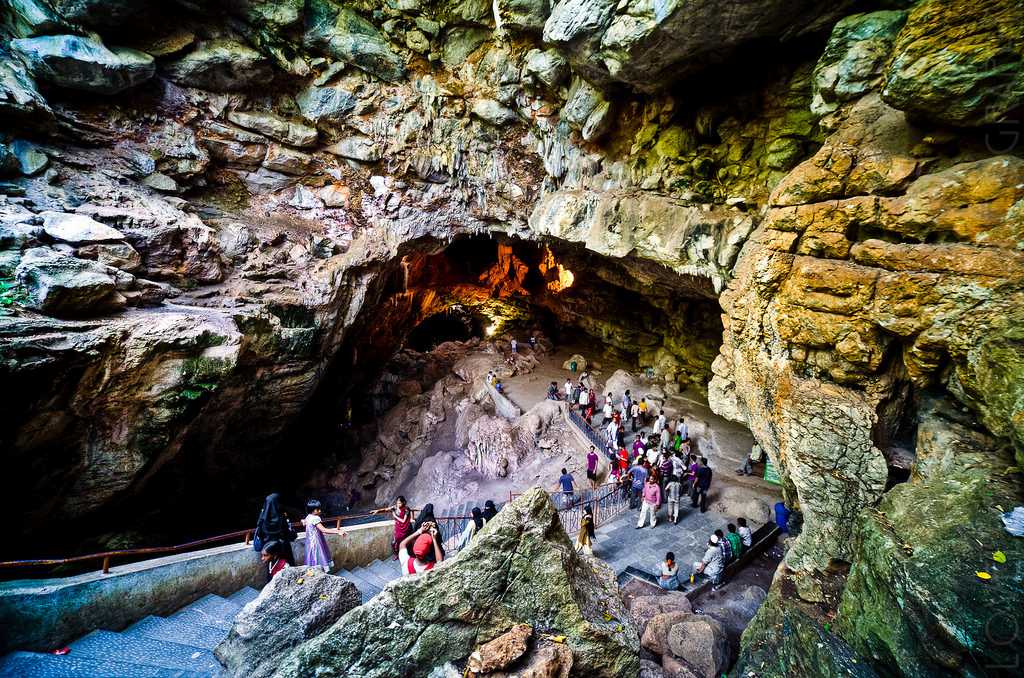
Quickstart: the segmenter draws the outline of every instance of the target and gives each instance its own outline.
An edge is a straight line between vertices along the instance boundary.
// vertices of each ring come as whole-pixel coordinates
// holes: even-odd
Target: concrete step
[[[126,629],[123,633],[128,635],[141,636],[203,648],[211,650],[222,640],[227,636],[227,630],[168,618],[149,616]]]
[[[190,604],[178,612],[171,616],[173,617],[186,610],[199,610],[215,618],[230,622],[232,622],[243,606],[235,602],[214,594],[208,594]]]
[[[206,649],[140,636],[134,636],[99,629],[70,644],[71,654],[77,657],[89,657],[99,660],[114,659],[118,661],[219,675],[223,669],[212,653]]]
[[[367,575],[382,588],[387,584],[397,578],[397,572],[382,561],[378,560],[360,569],[360,573]]]
[[[360,592],[362,602],[365,603],[373,597],[380,591],[380,587],[370,582],[364,577],[359,574],[358,569],[351,571],[342,570],[338,574],[355,585]]]
[[[227,600],[235,603],[242,607],[258,597],[259,591],[256,589],[247,586],[228,596]]]
[[[73,652],[63,656],[25,652],[15,652],[4,657],[0,664],[0,677],[5,678],[209,678],[215,674],[174,669],[156,666],[78,656]]]
[[[171,615],[168,619],[185,623],[211,627],[229,631],[233,623],[233,619],[222,619],[221,617],[215,616],[203,610],[185,607]]]

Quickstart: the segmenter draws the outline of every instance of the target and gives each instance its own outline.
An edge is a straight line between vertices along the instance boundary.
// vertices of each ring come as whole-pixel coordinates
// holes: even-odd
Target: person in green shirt
[[[740,536],[737,532],[736,525],[731,523],[727,525],[727,531],[726,538],[729,542],[732,548],[734,559],[738,559],[741,555],[744,547]]]

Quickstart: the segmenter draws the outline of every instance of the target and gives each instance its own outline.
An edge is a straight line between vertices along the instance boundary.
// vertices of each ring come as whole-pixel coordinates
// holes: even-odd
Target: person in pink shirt
[[[642,492],[642,502],[639,521],[636,527],[639,530],[643,525],[648,514],[650,517],[650,524],[651,528],[655,527],[657,522],[657,511],[661,501],[661,491],[657,482],[652,476],[648,476]]]

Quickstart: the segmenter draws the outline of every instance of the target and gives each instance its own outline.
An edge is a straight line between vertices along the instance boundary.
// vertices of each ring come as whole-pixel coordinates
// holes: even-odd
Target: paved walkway
[[[717,529],[725,530],[727,524],[736,518],[724,516],[710,509],[702,514],[698,508],[691,508],[688,501],[681,505],[679,524],[673,524],[667,520],[667,506],[663,506],[659,513],[657,526],[651,529],[648,522],[642,529],[636,529],[636,523],[639,517],[639,510],[627,510],[607,523],[600,525],[595,531],[594,555],[608,562],[618,576],[629,566],[654,574],[668,551],[674,551],[680,571],[680,578],[688,576],[691,565],[703,556],[709,536]],[[761,525],[750,523],[751,530],[755,530]]]

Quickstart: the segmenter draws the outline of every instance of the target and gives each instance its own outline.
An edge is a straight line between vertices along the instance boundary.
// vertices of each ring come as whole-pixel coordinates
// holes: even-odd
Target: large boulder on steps
[[[641,636],[645,633],[648,622],[658,615],[668,612],[692,612],[692,607],[690,601],[682,591],[671,591],[661,595],[648,595],[635,597],[630,606],[630,615]]]
[[[692,614],[688,619],[681,620],[672,627],[668,635],[668,646],[672,654],[682,659],[699,674],[709,678],[720,675],[728,666],[730,659],[730,648],[725,630],[718,621],[708,616]]]
[[[289,567],[278,574],[262,591],[259,597],[245,606],[235,619],[228,636],[214,650],[215,655],[227,668],[231,675],[259,678],[272,675],[279,665],[281,657],[297,645],[319,634],[350,610],[360,604],[360,593],[354,584],[342,578],[326,574],[319,569],[303,567]]]
[[[497,517],[488,523],[467,548],[429,572],[392,582],[372,601],[347,613],[328,631],[296,648],[278,669],[280,678],[351,676],[370,678],[428,674],[433,667],[465,658],[478,646],[510,630],[515,624],[524,623],[551,635],[565,635],[565,645],[573,653],[573,671],[581,675],[635,677],[639,671],[639,638],[619,598],[613,573],[598,561],[578,556],[561,526],[555,507],[541,488],[534,488],[504,507]]]
[[[641,640],[641,646],[649,651],[659,655],[667,654],[669,650],[668,639],[670,631],[676,624],[687,621],[692,615],[690,611],[677,610],[654,615],[646,625]]]

